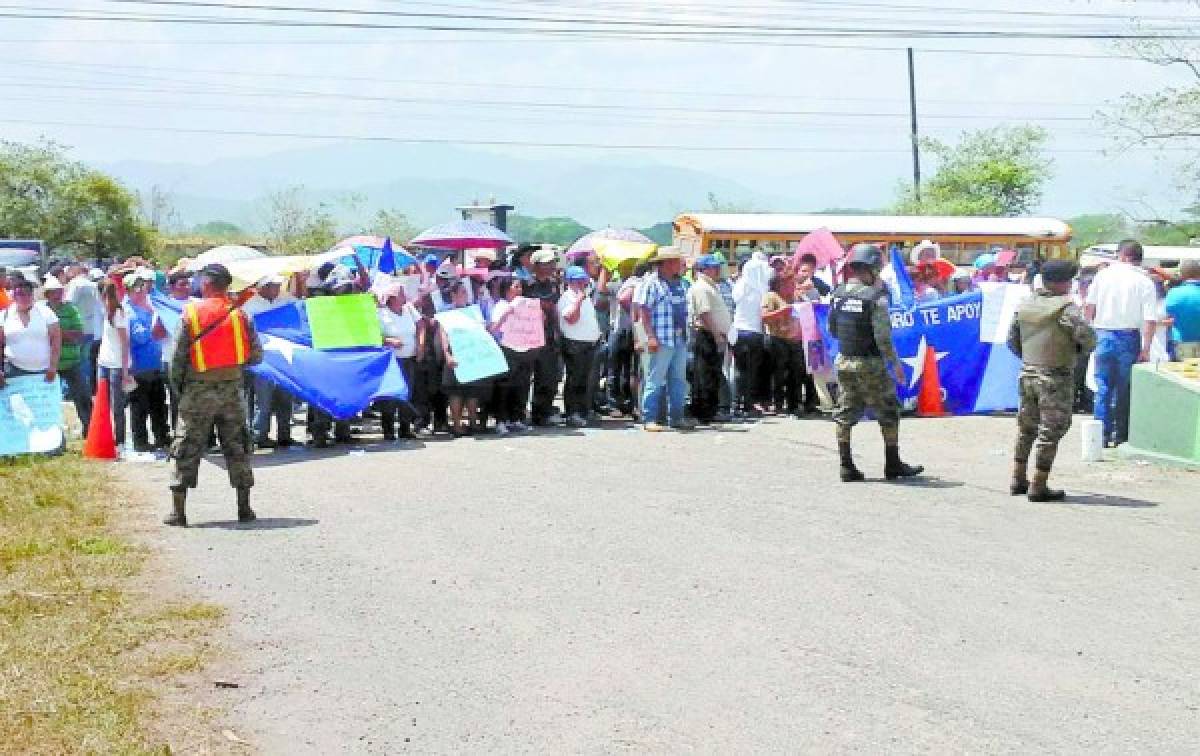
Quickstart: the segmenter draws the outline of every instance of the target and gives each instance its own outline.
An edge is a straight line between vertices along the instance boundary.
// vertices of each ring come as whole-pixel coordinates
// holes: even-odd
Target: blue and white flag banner
[[[1007,334],[1017,308],[1031,294],[1028,286],[996,283],[983,285],[980,290],[906,308],[895,308],[890,311],[894,343],[905,372],[906,381],[897,387],[899,397],[905,406],[913,407],[925,377],[927,354],[933,352],[946,411],[958,415],[1014,410],[1018,403],[1017,378],[1022,364],[1006,345]],[[815,308],[820,329],[830,360],[837,354],[837,343],[828,330],[828,305],[819,305]]]
[[[337,419],[348,419],[363,411],[376,399],[408,400],[411,392],[391,349],[383,348],[362,348],[331,350],[312,349],[312,340],[304,302],[294,302],[256,315],[254,319],[263,347],[263,362],[250,368],[250,372],[267,380]],[[168,330],[178,327],[183,302],[163,296],[154,296],[153,303]]]

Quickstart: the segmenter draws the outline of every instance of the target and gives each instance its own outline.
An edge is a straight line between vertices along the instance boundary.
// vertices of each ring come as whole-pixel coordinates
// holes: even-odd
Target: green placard
[[[356,347],[379,347],[383,343],[374,297],[368,293],[336,296],[317,297],[306,300],[307,312],[312,335],[313,347],[318,350]]]

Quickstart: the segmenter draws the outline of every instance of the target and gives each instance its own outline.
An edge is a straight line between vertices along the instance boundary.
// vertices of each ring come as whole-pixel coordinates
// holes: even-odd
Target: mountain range
[[[554,159],[524,157],[444,145],[418,145],[342,143],[244,158],[170,163],[129,160],[99,166],[142,193],[154,188],[166,192],[180,228],[212,220],[227,220],[249,229],[263,226],[263,198],[272,191],[303,185],[306,201],[328,203],[342,222],[355,220],[344,216],[355,213],[366,218],[380,208],[405,212],[417,226],[453,219],[455,205],[494,199],[517,207],[518,214],[573,217],[590,226],[646,226],[673,219],[680,211],[708,209],[710,193],[726,204],[764,210],[795,208],[796,199],[753,190],[721,175],[638,157],[589,157],[580,153]],[[352,212],[337,200],[353,192],[362,202]]]

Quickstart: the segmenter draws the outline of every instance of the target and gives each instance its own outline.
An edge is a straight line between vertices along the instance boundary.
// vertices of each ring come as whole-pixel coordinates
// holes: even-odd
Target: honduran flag
[[[927,354],[932,352],[946,412],[959,415],[1014,410],[1018,407],[1017,379],[1022,364],[1007,346],[1007,335],[1018,305],[1031,294],[1029,287],[1013,284],[981,284],[980,290],[910,307],[893,308],[890,312],[893,341],[905,372],[905,382],[896,388],[901,402],[907,406],[914,405],[926,376]],[[837,354],[837,343],[828,330],[828,305],[816,307],[817,322],[831,360]]]
[[[348,419],[363,411],[375,400],[386,399],[409,400],[410,390],[391,349],[372,347],[329,350],[314,350],[305,305],[301,300],[255,315],[254,320],[263,348],[263,362],[250,368],[251,373],[266,379],[299,399],[328,413],[337,419]],[[177,326],[182,312],[182,302],[160,295],[153,298],[154,307],[169,331]]]

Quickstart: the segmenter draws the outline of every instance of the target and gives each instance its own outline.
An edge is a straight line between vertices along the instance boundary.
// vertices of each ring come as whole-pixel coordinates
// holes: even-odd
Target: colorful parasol
[[[454,250],[461,250],[481,248],[502,249],[515,243],[506,233],[491,225],[477,221],[461,220],[432,227],[419,234],[410,241],[410,246]]]

